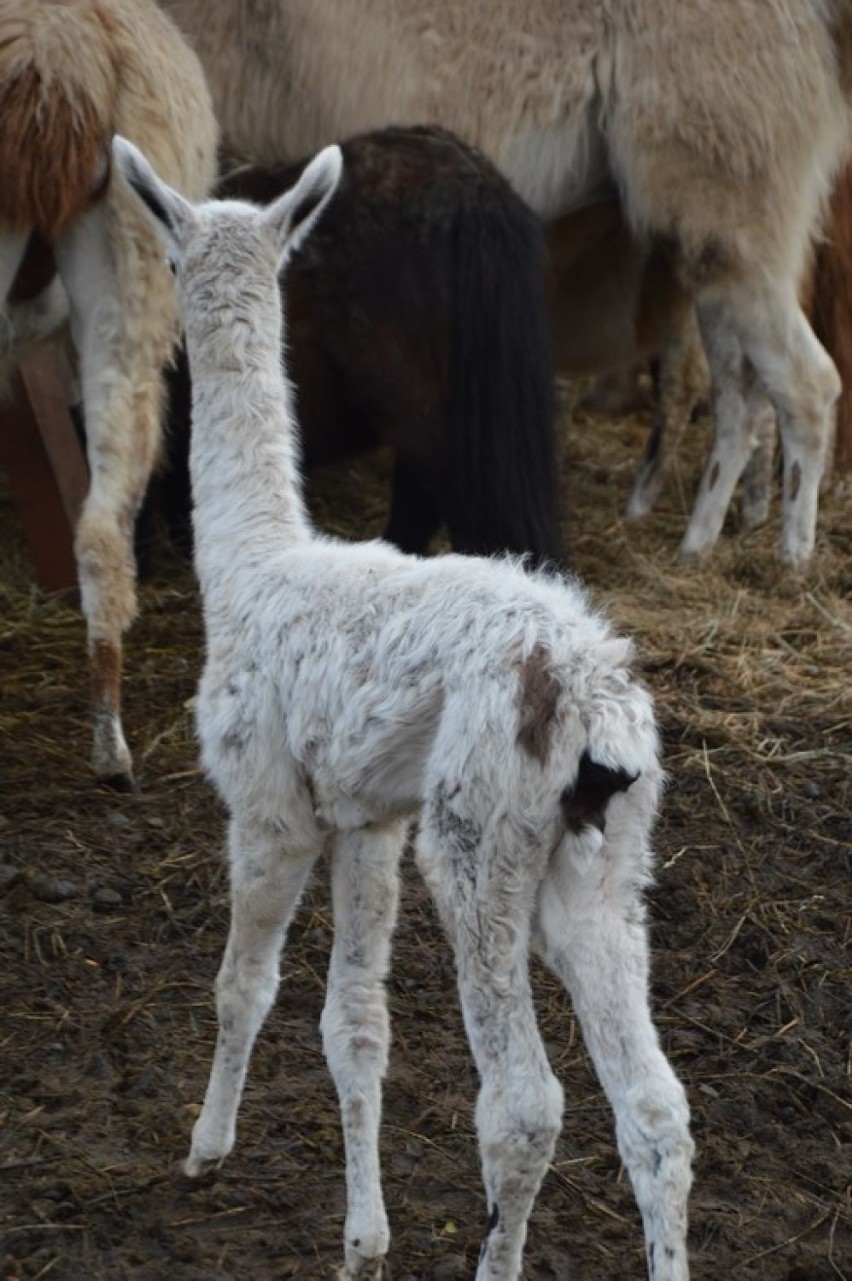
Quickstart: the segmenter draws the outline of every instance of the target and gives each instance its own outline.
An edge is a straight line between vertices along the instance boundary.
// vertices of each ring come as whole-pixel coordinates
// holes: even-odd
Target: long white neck
[[[264,263],[265,273],[253,264],[231,261],[184,286],[184,311],[192,387],[192,427],[190,465],[194,507],[195,561],[200,584],[208,608],[234,601],[234,588],[280,549],[310,539],[311,529],[302,497],[293,395],[281,364],[282,324],[281,301],[273,263]]]

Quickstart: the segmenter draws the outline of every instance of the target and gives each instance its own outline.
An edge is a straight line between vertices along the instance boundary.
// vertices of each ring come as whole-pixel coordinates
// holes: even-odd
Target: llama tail
[[[483,200],[481,191],[466,192],[454,219],[452,322],[454,326],[452,388],[447,427],[448,491],[444,499],[450,535],[456,550],[484,554],[505,551],[531,554],[535,562],[563,564],[564,556],[557,511],[554,376],[543,280],[544,254],[543,232],[536,216],[502,181],[492,200]]]
[[[111,43],[96,11],[88,14],[83,7],[47,4],[6,6],[13,11],[0,18],[0,225],[18,233],[36,227],[51,241],[93,199],[109,141],[113,98],[117,75],[109,53]]]

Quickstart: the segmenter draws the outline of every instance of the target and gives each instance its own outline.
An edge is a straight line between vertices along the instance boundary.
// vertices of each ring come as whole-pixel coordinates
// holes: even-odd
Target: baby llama
[[[116,138],[114,159],[163,236],[176,278],[194,387],[191,454],[196,566],[203,598],[207,646],[197,714],[204,766],[228,806],[232,919],[217,986],[219,1031],[210,1081],[185,1168],[195,1176],[230,1153],[251,1047],[276,995],[280,954],[299,896],[320,855],[330,860],[335,932],[322,1027],[325,1054],[339,1095],[346,1155],[345,1279],[379,1277],[390,1240],[377,1155],[382,1081],[388,1058],[389,1026],[384,987],[398,896],[398,863],[409,821],[419,817],[416,857],[454,948],[464,1023],[482,1083],[475,1112],[489,1216],[476,1281],[519,1279],[528,1218],[560,1130],[563,1100],[536,1026],[528,968],[530,949],[542,956],[570,992],[593,1061],[614,1112],[618,1145],[643,1216],[649,1276],[657,1281],[687,1281],[686,1223],[692,1147],[685,1094],[659,1045],[648,1002],[648,939],[641,893],[650,876],[649,836],[662,780],[651,699],[630,672],[631,644],[613,634],[575,585],[510,561],[447,556],[423,561],[381,543],[349,544],[313,532],[300,493],[295,413],[280,361],[282,318],[276,273],[319,217],[341,174],[340,150],[320,152],[293,188],[266,209],[233,201],[192,204],[160,180],[134,145]]]

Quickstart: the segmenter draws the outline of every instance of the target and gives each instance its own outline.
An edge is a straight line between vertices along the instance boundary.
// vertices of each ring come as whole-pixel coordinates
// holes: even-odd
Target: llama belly
[[[376,705],[364,716],[354,703],[343,709],[324,743],[315,738],[306,743],[301,765],[309,782],[318,820],[340,831],[414,815],[419,807],[427,761],[434,742],[437,725],[443,709],[443,691],[433,687],[386,705]]]
[[[407,750],[405,744],[396,744],[395,749],[373,755],[353,763],[349,780],[352,790],[335,778],[333,783],[326,784],[323,770],[311,777],[310,787],[316,819],[322,827],[342,831],[414,816],[419,806],[426,753],[418,748]]]
[[[599,198],[599,194],[606,191],[611,180],[605,140],[590,112],[567,123],[561,119],[547,126],[534,122],[506,135],[492,151],[492,156],[520,194],[545,221],[561,216]]]

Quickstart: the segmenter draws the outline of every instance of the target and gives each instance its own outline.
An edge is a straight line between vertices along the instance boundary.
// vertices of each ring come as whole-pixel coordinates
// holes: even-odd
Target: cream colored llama
[[[849,91],[852,84],[852,3],[848,0],[743,0],[698,4],[665,0],[350,0],[343,8],[334,0],[165,0],[198,47],[224,131],[232,148],[261,162],[296,158],[331,140],[390,123],[440,122],[486,151],[539,213],[548,219],[584,202],[608,179],[616,179],[634,232],[670,240],[677,250],[681,278],[694,295],[715,389],[716,436],[681,548],[685,555],[704,553],[715,543],[736,483],[750,454],[754,370],[779,413],[784,455],[781,556],[796,566],[808,561],[814,546],[819,482],[840,380],[801,312],[796,291],[811,233],[849,139]]]
[[[103,169],[110,139],[117,130],[140,142],[170,180],[192,197],[203,197],[214,179],[217,131],[202,68],[171,20],[150,0],[5,0],[0,12],[0,360],[13,358],[21,343],[49,335],[69,317],[83,400],[91,483],[77,528],[75,549],[91,666],[94,725],[93,763],[97,776],[125,785],[132,783],[132,765],[121,722],[120,697],[123,635],[136,614],[135,565],[132,542],[134,519],[156,457],[160,435],[161,369],[171,353],[177,333],[174,290],[158,241],[123,183],[111,181]],[[27,252],[53,253],[57,273],[48,288],[27,303],[10,304],[9,296]]]
[[[321,1034],[340,1100],[346,1155],[345,1280],[380,1276],[390,1240],[378,1166],[381,1087],[390,1044],[385,983],[398,895],[398,864],[409,818],[420,815],[416,857],[454,945],[465,1025],[482,1082],[476,1112],[489,1217],[477,1281],[517,1281],[530,1210],[554,1149],[564,1103],[536,1026],[527,968],[531,946],[571,991],[592,1058],[614,1110],[618,1143],[644,1219],[649,1276],[656,1281],[687,1281],[686,1220],[692,1149],[685,1094],[660,1048],[648,1005],[648,939],[641,893],[650,876],[649,834],[662,781],[651,698],[630,672],[631,647],[591,611],[576,584],[526,572],[513,561],[451,555],[421,561],[383,543],[350,544],[316,534],[308,522],[301,491],[292,393],[281,366],[282,321],[277,272],[322,212],[342,170],[340,149],[331,146],[310,164],[294,188],[265,209],[229,200],[193,206],[159,180],[137,148],[116,138],[114,158],[159,227],[175,268],[193,386],[191,457],[196,566],[203,599],[207,651],[196,712],[204,764],[230,811],[231,930],[217,984],[219,1034],[204,1106],[194,1128],[186,1173],[195,1176],[230,1153],[251,1048],[277,993],[280,951],[301,891],[321,854],[330,856],[335,932]]]

